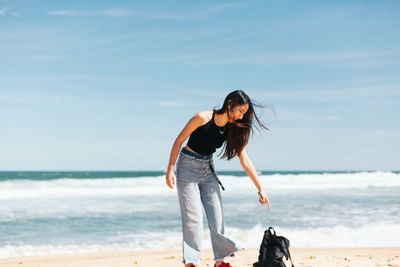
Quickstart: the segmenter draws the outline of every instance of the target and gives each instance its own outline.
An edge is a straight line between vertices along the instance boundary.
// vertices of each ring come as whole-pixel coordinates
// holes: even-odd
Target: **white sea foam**
[[[171,196],[177,193],[173,190],[170,190],[165,184],[164,176],[157,177],[127,178],[93,179],[61,179],[46,181],[16,180],[9,180],[0,182],[0,200],[5,200],[35,198],[63,198],[86,197],[115,197],[134,196]],[[265,188],[271,191],[292,190],[318,190],[344,188],[390,187],[400,187],[400,174],[389,172],[378,172],[341,173],[335,174],[331,173],[321,174],[287,174],[261,175],[260,178]],[[246,177],[242,177],[222,175],[219,177],[227,189],[226,194],[234,193],[253,194],[251,181]],[[247,187],[250,190],[242,190]]]
[[[298,190],[305,189],[324,189],[347,188],[387,187],[400,187],[400,174],[389,172],[378,172],[339,173],[309,174],[285,174],[261,175],[260,178],[265,187],[272,189],[282,189],[287,190],[294,189]],[[230,176],[226,176],[225,181],[230,184],[230,187],[243,190],[244,185],[242,179],[238,179],[238,177]]]
[[[161,183],[161,177],[144,177],[140,178],[121,178],[99,179],[71,179],[67,178],[47,181],[17,180],[10,180],[0,183],[0,200],[9,199],[42,198],[65,198],[85,196],[117,196],[121,197],[128,196],[139,196],[171,193],[165,185]]]
[[[305,228],[293,228],[273,227],[276,231],[277,235],[283,235],[289,239],[292,247],[373,247],[400,246],[400,224],[381,224],[379,225],[366,225],[359,227],[347,227],[339,225],[332,227],[320,227],[304,229]],[[236,240],[245,247],[258,247],[262,239],[264,229],[260,224],[248,230],[242,230],[234,228],[228,230],[228,235],[232,236],[233,239]]]
[[[400,246],[400,225],[396,224],[387,224],[383,225],[373,225],[351,228],[350,227],[338,226],[328,228],[300,229],[290,229],[279,227],[274,227],[278,235],[283,235],[289,239],[292,247],[377,247]],[[76,253],[83,252],[127,251],[134,250],[181,249],[181,232],[169,232],[149,233],[145,233],[128,235],[109,238],[105,244],[79,244],[57,245],[43,245],[37,246],[27,245],[15,246],[7,245],[0,248],[0,258],[38,255]],[[249,229],[227,228],[226,234],[240,246],[247,248],[258,248],[261,242],[265,228],[260,225],[257,225]],[[205,230],[203,238],[203,248],[211,248],[210,234],[208,230]]]
[[[164,176],[152,177],[95,179],[60,179],[43,181],[23,180],[12,180],[0,181],[0,223],[3,230],[0,236],[0,257],[11,257],[15,256],[98,251],[180,248],[181,240],[179,210],[176,191],[168,188],[165,184]],[[253,224],[269,221],[277,225],[285,225],[285,228],[275,227],[278,233],[289,238],[294,247],[400,246],[400,224],[399,217],[400,205],[398,198],[400,187],[400,174],[389,172],[358,172],[360,173],[292,174],[261,175],[260,178],[272,202],[273,210],[265,216],[258,214],[266,209],[258,204],[254,186],[248,177],[242,177],[222,175],[220,177],[227,190],[223,192],[227,224],[238,228],[227,228],[227,234],[244,247],[257,247],[261,240],[264,228]],[[47,229],[65,229],[62,231],[51,231],[45,236],[35,230],[38,226]],[[209,234],[206,230],[204,238],[204,247],[211,247]],[[92,231],[82,236],[79,232],[89,228]],[[83,228],[70,227],[82,222]],[[157,220],[164,222],[166,224],[157,224]],[[19,231],[14,232],[17,224]],[[251,215],[258,215],[253,217],[242,217]]]
[[[0,258],[7,258],[25,256],[45,255],[56,254],[66,254],[86,252],[100,252],[121,251],[144,250],[178,249],[181,249],[181,234],[176,232],[152,232],[146,232],[139,234],[134,234],[122,236],[115,236],[107,239],[105,244],[87,244],[81,243],[77,244],[55,245],[47,244],[49,245],[23,245],[19,246],[7,245],[3,247],[0,247]]]

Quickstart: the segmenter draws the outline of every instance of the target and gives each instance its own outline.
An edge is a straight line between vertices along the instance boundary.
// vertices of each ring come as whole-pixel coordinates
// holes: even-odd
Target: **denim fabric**
[[[202,245],[203,227],[202,205],[203,205],[208,222],[214,256],[214,260],[219,260],[231,255],[239,249],[234,242],[224,236],[224,225],[223,210],[219,185],[215,179],[209,165],[213,163],[212,157],[201,159],[193,155],[188,155],[187,151],[181,151],[177,164],[176,174],[177,188],[182,220],[183,244],[183,263],[192,263],[196,264],[200,262],[200,254]]]

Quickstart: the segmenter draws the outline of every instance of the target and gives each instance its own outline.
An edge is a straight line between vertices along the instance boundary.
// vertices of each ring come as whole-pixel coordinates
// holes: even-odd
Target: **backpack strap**
[[[283,251],[287,251],[288,257],[290,259],[292,266],[293,267],[294,267],[293,261],[292,261],[290,253],[289,248],[287,250],[282,246],[281,242],[277,242]],[[265,231],[268,232],[272,235],[276,236],[276,233],[273,227],[269,227],[268,230]],[[273,230],[273,234],[272,232]]]
[[[287,258],[289,258],[291,262],[292,266],[293,267],[294,267],[293,261],[292,261],[289,249],[289,246],[286,250],[286,247],[283,246],[282,242],[278,241],[280,242],[277,242],[277,243],[285,254],[287,260]]]
[[[284,256],[287,256],[286,259],[289,258],[291,262],[292,266],[293,267],[294,267],[293,261],[292,261],[289,249],[288,247],[287,251],[285,247],[282,247],[284,246],[280,243],[282,242],[277,242],[281,248],[284,252],[287,252],[287,255]]]
[[[276,236],[276,233],[273,227],[269,227],[267,231],[272,235]],[[273,230],[273,234],[272,231],[271,230]]]
[[[293,262],[291,258],[290,252],[289,249],[287,250],[290,261],[291,261],[292,267],[294,267]]]

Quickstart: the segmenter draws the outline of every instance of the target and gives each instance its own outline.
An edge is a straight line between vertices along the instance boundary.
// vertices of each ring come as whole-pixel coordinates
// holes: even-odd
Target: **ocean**
[[[176,190],[172,190],[165,185],[165,173],[156,171],[140,172],[101,171],[97,172],[0,172],[0,258],[35,255],[66,253],[181,248],[181,222]],[[274,227],[278,235],[284,235],[290,240],[293,247],[349,247],[400,246],[400,171],[318,171],[261,171],[259,176],[271,203],[271,211],[259,204],[256,189],[244,172],[217,172],[226,189],[223,193],[226,234],[244,248],[259,247],[264,230],[270,226]],[[211,247],[206,219],[204,215],[204,247]]]

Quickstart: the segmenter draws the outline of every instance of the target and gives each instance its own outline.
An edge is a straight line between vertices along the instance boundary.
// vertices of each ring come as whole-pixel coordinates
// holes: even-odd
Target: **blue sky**
[[[173,141],[187,121],[197,112],[221,105],[226,94],[240,88],[260,103],[274,106],[276,115],[266,108],[262,113],[262,119],[271,130],[260,135],[256,133],[247,148],[249,155],[258,170],[399,170],[400,159],[400,1],[105,1],[0,1],[0,170],[165,170]],[[226,161],[216,160],[217,169],[240,170],[239,160]]]

